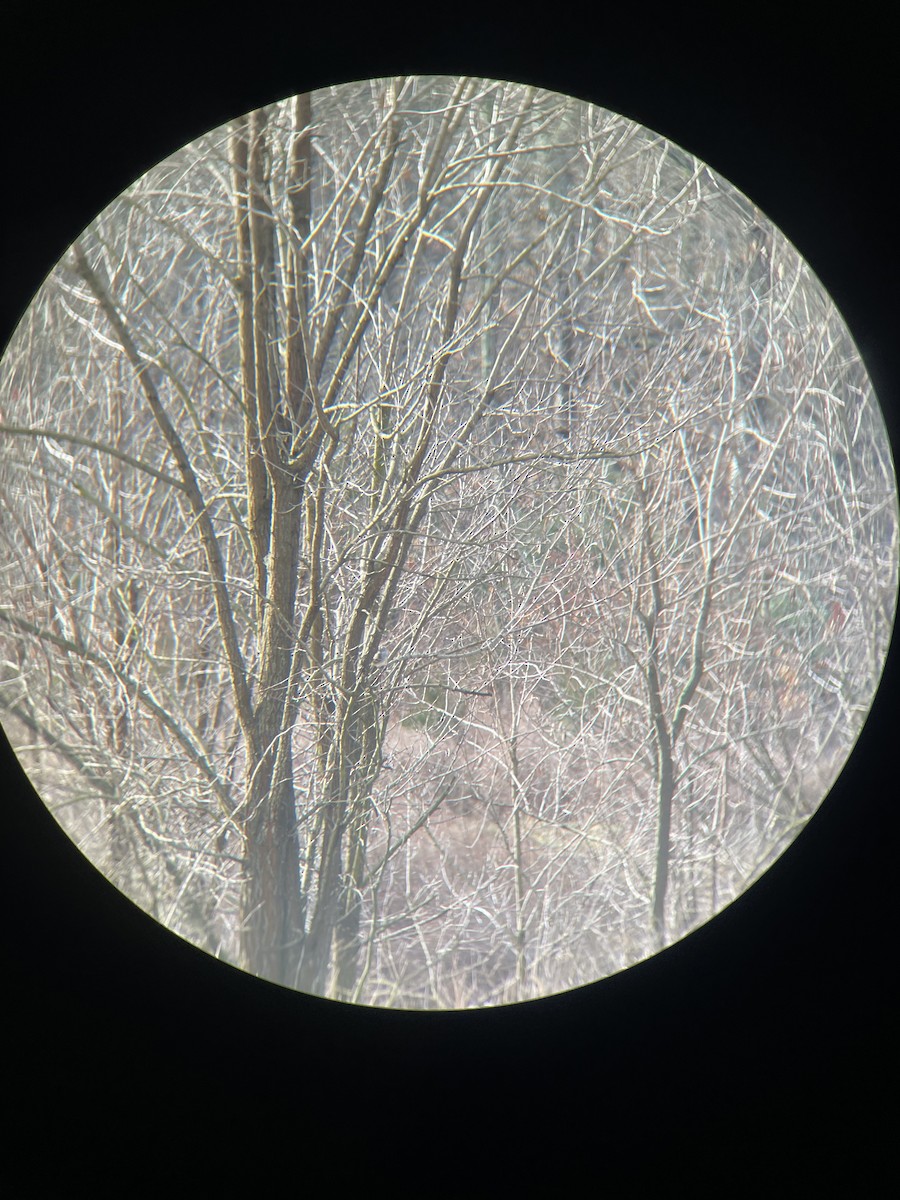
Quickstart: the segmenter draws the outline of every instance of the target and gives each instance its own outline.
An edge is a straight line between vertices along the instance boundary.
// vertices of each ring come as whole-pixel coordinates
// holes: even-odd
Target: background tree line
[[[211,951],[291,987],[378,1004],[464,1007],[545,993],[610,973],[707,919],[773,858],[811,813],[851,749],[880,674],[896,600],[896,499],[887,440],[864,370],[844,326],[797,253],[721,180],[675,147],[619,116],[513,85],[436,78],[380,80],[293,98],[212,133],[151,171],[86,230],[35,301],[3,364],[6,604],[0,612],[5,662],[0,704],[29,772],[78,842],[142,907]]]

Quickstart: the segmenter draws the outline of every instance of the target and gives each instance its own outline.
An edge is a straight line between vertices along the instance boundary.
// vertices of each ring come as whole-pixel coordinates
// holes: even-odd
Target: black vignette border
[[[849,766],[795,851],[730,912],[658,959],[580,992],[507,1011],[421,1016],[355,1011],[283,992],[214,963],[157,928],[100,880],[49,819],[4,746],[6,993],[12,1002],[10,1079],[20,1127],[45,1127],[70,1147],[61,1165],[101,1173],[112,1165],[111,1140],[137,1137],[135,1159],[153,1169],[151,1145],[181,1143],[200,1178],[234,1159],[230,1130],[241,1131],[241,1157],[265,1163],[294,1154],[301,1129],[305,1162],[340,1154],[341,1169],[384,1170],[386,1147],[395,1150],[398,1191],[415,1190],[416,1172],[459,1146],[491,1150],[483,1179],[571,1178],[701,1164],[759,1171],[786,1161],[822,1174],[876,1160],[887,1138],[884,1077],[898,1065],[893,1025],[897,818],[893,731],[899,714],[895,646],[872,714]],[[246,9],[236,25],[205,3],[120,10],[105,4],[27,6],[13,2],[2,15],[5,184],[0,191],[4,268],[0,305],[3,343],[43,277],[84,224],[129,182],[171,149],[254,104],[341,79],[405,71],[484,74],[523,79],[622,111],[693,150],[759,203],[809,260],[835,298],[866,358],[897,453],[897,253],[890,162],[898,106],[885,20],[864,4],[834,20],[776,22],[764,7],[725,17],[709,5],[685,18],[610,12],[504,16],[494,7],[468,15],[388,13],[288,15]]]

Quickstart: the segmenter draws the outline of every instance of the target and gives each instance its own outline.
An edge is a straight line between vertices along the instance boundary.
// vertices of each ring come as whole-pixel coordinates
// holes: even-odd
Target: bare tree
[[[301,990],[374,1004],[462,1007],[537,996],[617,970],[707,919],[773,859],[821,799],[851,749],[878,681],[893,617],[897,566],[896,491],[884,425],[846,328],[795,251],[743,200],[699,162],[621,117],[526,88],[477,80],[402,78],[328,89],[252,113],[162,162],[91,224],[36,297],[5,357],[0,417],[7,596],[0,611],[4,664],[0,703],[23,759],[60,820],[115,881],[158,919],[254,973]]]

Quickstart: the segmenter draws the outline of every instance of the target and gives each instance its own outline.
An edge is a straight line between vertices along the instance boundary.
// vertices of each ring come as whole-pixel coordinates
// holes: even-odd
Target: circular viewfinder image
[[[537,999],[611,976],[687,936],[736,899],[788,848],[823,801],[851,754],[879,685],[894,622],[898,571],[898,493],[886,427],[862,359],[834,303],[800,254],[752,202],[690,153],[632,120],[572,98],[513,83],[440,76],[366,80],[293,97],[216,128],[148,171],[83,230],[38,291],[3,355],[0,392],[0,719],[30,780],[70,839],[123,894],[180,937],[249,973],[310,995],[392,1009],[467,1009]]]

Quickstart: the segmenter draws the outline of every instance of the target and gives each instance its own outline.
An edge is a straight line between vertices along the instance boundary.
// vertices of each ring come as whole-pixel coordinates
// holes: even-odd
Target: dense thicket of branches
[[[145,910],[210,951],[287,986],[372,1004],[455,1008],[542,995],[614,972],[709,919],[778,854],[814,810],[850,752],[877,684],[895,615],[898,508],[887,437],[862,364],[840,318],[799,256],[740,195],[679,149],[619,116],[519,86],[472,80],[406,78],[334,88],[253,113],[187,147],[150,172],[91,224],[36,297],[5,356],[0,397],[3,594],[0,609],[0,713],[34,782],[77,843]]]

